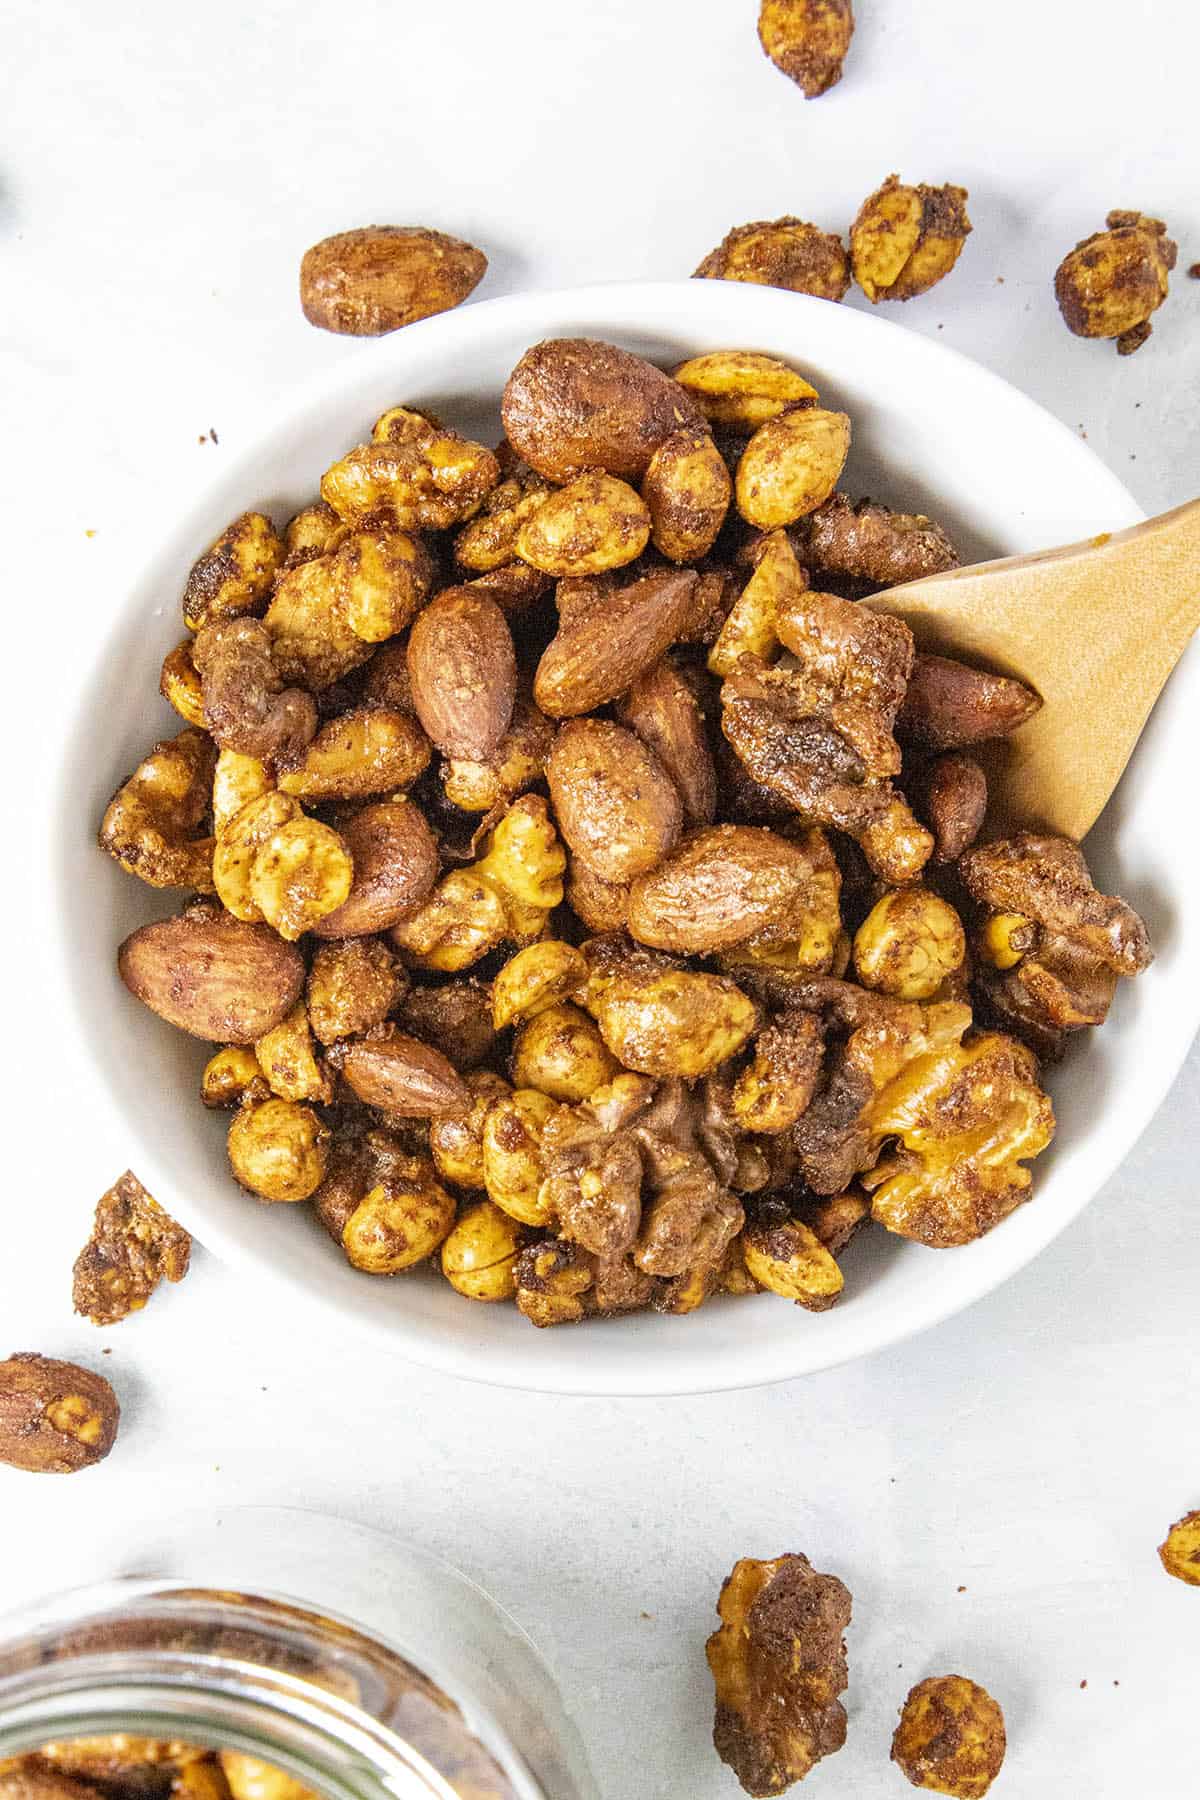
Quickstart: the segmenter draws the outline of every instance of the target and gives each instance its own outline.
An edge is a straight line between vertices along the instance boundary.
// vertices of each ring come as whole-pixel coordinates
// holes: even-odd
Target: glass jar
[[[118,1735],[245,1753],[336,1800],[600,1800],[576,1730],[542,1658],[520,1628],[474,1582],[438,1559],[348,1522],[300,1511],[249,1508],[175,1526],[159,1543],[145,1539],[113,1577],[42,1601],[0,1625],[0,1763],[50,1744]],[[57,1763],[65,1771],[80,1752],[78,1741]]]

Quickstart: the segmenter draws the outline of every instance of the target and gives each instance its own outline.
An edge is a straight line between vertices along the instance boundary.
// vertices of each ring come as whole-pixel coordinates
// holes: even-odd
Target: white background
[[[13,817],[4,870],[7,1146],[0,1274],[0,1347],[100,1359],[100,1335],[69,1314],[68,1271],[94,1197],[117,1174],[89,1155],[89,1123],[55,1079],[56,1022],[39,1006],[44,786],[57,754],[56,674],[86,658],[143,543],[306,375],[374,347],[313,332],[298,313],[295,272],[304,247],[327,232],[370,221],[435,224],[479,242],[493,259],[480,298],[532,286],[686,274],[732,223],[789,212],[840,228],[886,172],[969,186],[975,231],[951,280],[896,314],[1011,377],[1088,438],[1152,511],[1200,490],[1200,287],[1181,272],[1200,256],[1195,79],[1200,36],[1189,0],[1015,0],[1003,7],[865,0],[844,84],[810,104],[758,52],[752,0],[480,0],[148,7],[140,0],[17,0],[6,28],[0,142],[0,367],[3,389],[6,806]],[[608,1800],[716,1800],[737,1791],[708,1746],[710,1692],[701,1652],[720,1579],[736,1556],[802,1549],[853,1589],[849,1746],[811,1778],[813,1792],[870,1800],[907,1791],[886,1757],[895,1708],[912,1680],[954,1668],[983,1681],[1004,1703],[1011,1747],[998,1794],[1184,1800],[1200,1788],[1193,1708],[1200,1680],[1200,1593],[1165,1579],[1153,1551],[1170,1519],[1200,1503],[1195,1387],[1197,1340],[1196,1116],[1200,1058],[1196,1054],[1122,1173],[1038,1263],[964,1317],[869,1362],[766,1392],[667,1402],[552,1402],[452,1383],[325,1336],[198,1255],[193,1276],[103,1339],[125,1416],[111,1461],[76,1481],[42,1481],[0,1469],[0,1600],[54,1582],[64,1543],[197,1505],[279,1501],[336,1509],[441,1550],[479,1576],[540,1640],[579,1715]],[[1180,243],[1180,269],[1148,346],[1130,360],[1064,332],[1050,290],[1057,259],[1115,205],[1164,215]]]

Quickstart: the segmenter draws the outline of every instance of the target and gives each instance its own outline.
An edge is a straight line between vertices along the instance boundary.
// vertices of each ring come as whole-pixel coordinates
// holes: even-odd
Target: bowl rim
[[[266,1281],[281,1296],[298,1297],[352,1343],[367,1339],[405,1361],[448,1375],[520,1391],[596,1397],[644,1397],[725,1392],[791,1380],[873,1354],[956,1316],[1035,1259],[1086,1207],[1116,1170],[1155,1115],[1187,1054],[1198,1020],[1182,1009],[1169,1043],[1156,1042],[1155,1077],[1136,1116],[1111,1131],[1104,1169],[1080,1183],[1080,1191],[1025,1237],[990,1234],[993,1249],[928,1304],[859,1324],[857,1341],[823,1354],[818,1339],[796,1334],[793,1358],[763,1337],[757,1351],[699,1373],[689,1367],[657,1373],[651,1359],[605,1374],[602,1343],[584,1367],[563,1368],[554,1356],[519,1358],[480,1350],[469,1331],[452,1344],[430,1341],[419,1322],[405,1330],[402,1309],[387,1321],[348,1310],[335,1288],[323,1289],[240,1240],[189,1197],[176,1197],[176,1182],[153,1142],[138,1142],[137,1155],[151,1190],[171,1195],[171,1211],[219,1261]],[[829,301],[748,285],[692,280],[670,282],[607,282],[484,299],[419,322],[397,335],[415,349],[428,343],[441,362],[480,332],[520,324],[531,342],[555,333],[555,319],[616,310],[610,326],[618,334],[639,330],[637,315],[644,308],[665,333],[667,312],[677,304],[681,331],[702,323],[707,289],[728,306],[728,289],[738,287],[748,317],[794,325],[802,309],[830,310]],[[1043,437],[1058,437],[1076,460],[1090,461],[1097,487],[1108,484],[1117,525],[1130,524],[1146,516],[1113,471],[1070,428],[1008,380],[952,347],[875,314],[837,308],[847,333],[891,334],[901,356],[927,362],[942,376],[956,365],[976,384],[1031,415]],[[56,896],[74,877],[70,860],[77,854],[78,794],[73,778],[84,706],[108,651],[128,626],[129,602],[118,608],[83,660],[69,699],[69,724],[54,779],[50,823],[51,879]],[[167,548],[210,512],[215,498],[267,433],[250,434],[229,465],[216,467],[156,537],[121,590],[127,596],[143,592]],[[362,370],[364,345],[292,388],[270,415],[272,433],[336,400],[348,376]],[[79,989],[66,976],[77,949],[62,904],[54,904],[55,962],[66,1008],[84,1046],[89,1046],[93,1024]],[[82,1054],[90,1073],[89,1099],[103,1104],[106,1127],[123,1117],[124,1105],[107,1058],[86,1047]],[[621,1321],[606,1321],[601,1330],[619,1330]]]

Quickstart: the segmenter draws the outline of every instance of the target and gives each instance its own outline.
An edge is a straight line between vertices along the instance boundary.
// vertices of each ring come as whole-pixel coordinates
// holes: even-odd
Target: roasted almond
[[[656,948],[688,954],[705,954],[739,944],[776,924],[782,926],[812,877],[814,867],[803,847],[764,827],[724,824],[695,831],[662,865],[632,882],[627,927],[636,940]]]
[[[113,1389],[103,1377],[78,1365],[27,1352],[0,1361],[0,1462],[33,1473],[71,1473],[99,1462],[111,1451],[118,1430],[120,1407]]]
[[[370,226],[342,232],[321,240],[306,252],[301,262],[300,293],[303,315],[315,326],[341,334],[378,336],[458,305],[476,288],[487,269],[487,257],[474,246],[448,234],[425,227]]]
[[[896,736],[905,742],[937,750],[953,749],[1008,735],[1040,709],[1041,697],[1017,680],[973,668],[954,659],[928,654],[916,655],[896,723]]]
[[[540,659],[535,679],[534,697],[541,711],[552,717],[563,718],[587,712],[618,697],[663,656],[690,616],[698,577],[693,570],[653,573],[612,592],[599,582],[593,593],[574,594],[570,607],[560,615],[559,629]]]
[[[572,852],[607,882],[621,882],[655,866],[677,841],[682,823],[682,806],[677,791],[656,757],[632,732],[605,720],[573,719],[560,728],[546,765],[546,774],[560,831]]]
[[[265,925],[244,923],[203,902],[179,916],[144,925],[127,937],[118,950],[118,970],[128,990],[164,1020],[199,1038],[226,1044],[252,1044],[283,1021],[302,993],[305,971],[303,954]]]
[[[449,1060],[432,1046],[391,1026],[385,1026],[332,1052],[332,1058],[359,1100],[399,1117],[425,1118],[466,1111],[470,1101],[468,1090]]]
[[[657,447],[678,428],[703,424],[699,406],[681,387],[647,361],[612,344],[586,339],[554,339],[528,349],[509,377],[502,401],[502,418],[509,445],[530,467],[555,482],[568,482],[585,470],[598,468],[627,480],[641,480]]]
[[[699,705],[689,685],[666,657],[634,682],[616,708],[619,720],[635,732],[655,754],[681,796],[685,820],[690,825],[708,824],[716,811],[716,773]]]
[[[408,665],[415,711],[429,737],[447,757],[483,761],[492,755],[509,727],[516,690],[516,661],[512,637],[504,614],[494,600],[465,586],[443,590],[418,616],[409,634]]]
[[[350,893],[342,905],[316,922],[312,932],[322,938],[352,937],[384,931],[427,897],[435,882],[440,864],[436,843],[422,813],[410,802],[404,799],[366,806],[341,826],[340,833],[351,856],[354,873]]]

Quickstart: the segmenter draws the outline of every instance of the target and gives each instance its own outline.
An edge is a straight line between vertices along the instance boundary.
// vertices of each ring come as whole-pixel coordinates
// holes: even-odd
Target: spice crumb
[[[1005,282],[1005,278],[1001,275],[996,276],[996,283],[1002,286]]]
[[[1088,1685],[1088,1682],[1086,1678],[1080,1680],[1079,1685],[1081,1689],[1086,1689]]]
[[[85,529],[84,536],[90,539],[94,538],[97,534],[96,529]]]
[[[1189,266],[1187,273],[1190,278],[1195,279],[1200,279],[1200,262],[1196,262]]]
[[[209,436],[211,441],[215,446],[219,442],[217,433],[215,428],[209,427]]]
[[[653,1620],[655,1615],[648,1611],[643,1610],[639,1613],[642,1620]]]
[[[102,1348],[102,1355],[108,1356],[112,1354],[112,1350],[111,1346]]]
[[[959,1585],[956,1591],[960,1594],[964,1593],[968,1590],[965,1585]]]

